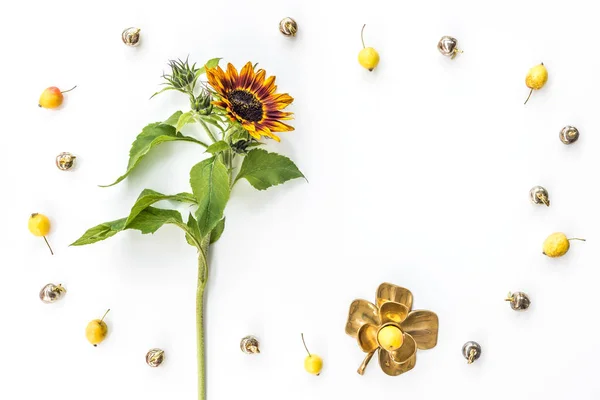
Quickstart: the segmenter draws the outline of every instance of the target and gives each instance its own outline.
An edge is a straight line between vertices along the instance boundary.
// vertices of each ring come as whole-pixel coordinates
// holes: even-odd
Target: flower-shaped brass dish
[[[438,328],[439,324],[437,315],[431,311],[421,310],[411,311],[413,299],[412,293],[407,289],[387,283],[383,283],[379,287],[376,294],[376,305],[364,300],[354,300],[350,307],[345,332],[356,339],[362,351],[368,353],[357,372],[362,375],[365,369],[375,352],[379,348],[379,363],[382,369],[387,375],[396,376],[411,370],[416,364],[416,355],[417,349],[431,349],[437,344]],[[383,328],[390,327],[392,331],[397,332],[398,336],[394,346],[390,349],[380,343],[383,336],[379,334]]]

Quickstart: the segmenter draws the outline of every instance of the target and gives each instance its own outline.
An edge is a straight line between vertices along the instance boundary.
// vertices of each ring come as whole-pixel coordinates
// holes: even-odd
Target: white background
[[[89,247],[67,247],[92,225],[125,216],[142,188],[168,193],[188,191],[188,169],[203,157],[199,147],[189,143],[163,144],[123,184],[107,189],[98,188],[124,173],[130,144],[146,123],[164,120],[188,101],[173,91],[150,100],[169,59],[187,57],[200,63],[217,56],[240,67],[250,59],[276,76],[280,91],[293,95],[296,131],[282,134],[282,144],[270,143],[270,149],[290,156],[308,177],[259,193],[244,182],[236,186],[228,207],[226,231],[212,252],[207,314],[208,399],[460,398],[597,399],[600,395],[597,367],[600,345],[597,339],[598,215],[598,91],[600,87],[596,13],[591,2],[506,1],[498,3],[454,0],[409,2],[193,1],[154,2],[137,0],[91,2],[56,0],[3,3],[0,28],[2,40],[2,121],[0,265],[1,299],[0,398],[105,399],[194,399],[196,395],[195,300],[196,256],[179,229],[170,225],[147,237],[134,230]],[[415,296],[415,307],[435,311],[441,321],[437,348],[419,352],[416,369],[397,378],[387,377],[373,360],[362,378],[355,371],[364,357],[354,340],[343,333],[348,307],[354,298],[373,300],[376,287],[384,280],[409,288]],[[589,240],[575,243],[565,258],[549,259],[540,254],[544,237],[557,230]],[[49,237],[57,255],[51,257],[42,240],[29,235],[26,225],[30,212],[48,214],[54,226]],[[543,60],[549,71],[549,83],[524,106],[526,71]],[[95,349],[84,338],[85,325],[110,307],[108,339]],[[43,89],[55,85],[65,90],[77,84],[59,111],[38,109],[37,100]],[[372,74],[357,64],[361,24],[366,23],[365,42],[379,51],[382,62]],[[324,358],[325,366],[320,378],[304,373],[302,331],[311,350]],[[45,305],[38,300],[38,290],[47,282],[62,283],[69,291],[60,303]],[[509,290],[528,292],[534,304],[526,313],[516,313],[502,300]],[[439,54],[435,46],[442,35],[455,35],[464,53],[452,61]],[[254,358],[240,353],[239,340],[248,333],[261,338],[263,354]],[[551,208],[530,205],[527,191],[537,183],[549,188]],[[66,173],[54,167],[54,157],[63,150],[78,155],[78,170]],[[467,365],[460,352],[467,340],[478,340],[485,354],[474,365]],[[128,26],[142,27],[143,43],[138,49],[122,45],[120,32]],[[145,366],[144,355],[152,346],[166,349],[167,361],[157,370]],[[570,147],[558,140],[558,131],[568,123],[581,129],[581,139]],[[295,40],[279,34],[278,21],[292,15],[301,27]]]

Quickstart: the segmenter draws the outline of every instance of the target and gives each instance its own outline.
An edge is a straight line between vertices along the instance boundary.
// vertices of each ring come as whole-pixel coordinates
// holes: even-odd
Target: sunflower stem
[[[196,322],[197,344],[197,362],[198,384],[198,400],[206,400],[206,374],[205,351],[204,312],[204,303],[205,289],[208,278],[208,262],[207,258],[210,239],[210,233],[201,240],[198,259],[198,277],[197,284],[196,307]]]
[[[204,121],[201,120],[203,119],[198,119],[198,120],[205,130],[210,139],[214,142],[217,142],[217,140],[214,135]]]

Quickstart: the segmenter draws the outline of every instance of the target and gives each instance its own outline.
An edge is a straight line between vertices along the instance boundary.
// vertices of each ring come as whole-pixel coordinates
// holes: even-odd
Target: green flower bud
[[[171,74],[163,74],[163,78],[167,81],[167,84],[180,91],[192,93],[196,83],[197,78],[196,74],[200,69],[195,67],[195,63],[190,66],[187,57],[185,61],[179,60],[170,60],[168,63],[171,69]]]
[[[249,145],[255,141],[245,128],[238,124],[237,124],[231,128],[232,131],[229,137],[232,150],[239,154],[245,154]]]
[[[202,115],[210,115],[212,111],[213,106],[211,102],[212,99],[210,93],[204,90],[197,96],[190,96],[191,109],[197,112]]]

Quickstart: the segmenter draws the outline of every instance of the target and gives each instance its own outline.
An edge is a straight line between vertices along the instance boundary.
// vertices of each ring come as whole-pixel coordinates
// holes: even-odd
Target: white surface
[[[207,309],[208,399],[352,399],[411,398],[505,399],[515,395],[528,399],[597,399],[600,395],[597,367],[600,345],[597,340],[598,220],[598,89],[597,20],[591,2],[504,1],[500,2],[443,1],[389,2],[224,1],[126,2],[43,1],[2,4],[2,155],[1,159],[3,227],[0,232],[1,331],[0,398],[33,399],[52,389],[51,399],[194,399],[196,394],[195,300],[196,256],[176,227],[166,227],[149,237],[131,231],[92,246],[71,249],[67,246],[92,225],[125,216],[141,189],[150,188],[167,193],[188,190],[188,170],[201,156],[197,145],[163,144],[128,180],[111,189],[99,189],[124,172],[130,143],[146,123],[164,119],[177,109],[187,107],[185,98],[170,92],[149,101],[169,58],[187,57],[200,63],[218,55],[240,67],[250,59],[276,75],[280,90],[294,95],[295,129],[269,148],[294,158],[311,183],[298,180],[262,193],[244,183],[236,187],[227,210],[227,230],[213,252]],[[348,306],[354,298],[372,299],[377,285],[386,280],[412,289],[416,307],[436,311],[441,322],[437,348],[419,353],[416,369],[398,378],[387,377],[373,361],[362,378],[355,372],[363,357],[354,340],[343,333]],[[568,256],[552,261],[541,254],[542,239],[556,230],[587,238],[588,243],[574,243]],[[30,212],[42,212],[52,217],[54,256],[25,227]],[[526,70],[543,60],[549,70],[549,83],[524,106]],[[60,111],[38,110],[37,99],[43,89],[54,84],[65,89],[77,84]],[[96,349],[83,338],[85,325],[109,308],[110,337]],[[365,42],[381,52],[381,64],[372,74],[357,64],[361,24],[366,23]],[[325,369],[318,379],[303,372],[302,331],[311,350],[325,358]],[[63,283],[69,292],[62,302],[44,306],[36,295],[47,282]],[[528,313],[516,314],[502,299],[509,290],[525,290],[534,303]],[[457,37],[465,53],[452,62],[436,51],[437,39],[447,34]],[[538,183],[550,189],[552,208],[535,207],[528,203],[528,189]],[[249,333],[261,337],[263,354],[250,358],[239,352],[239,339]],[[61,150],[78,154],[79,167],[72,173],[59,172],[52,163]],[[127,26],[142,27],[143,45],[134,50],[121,44],[120,33]],[[468,339],[482,343],[484,355],[469,367],[459,352]],[[164,347],[168,359],[160,369],[150,369],[142,361],[150,347]],[[581,129],[581,140],[570,148],[559,142],[558,131],[569,123]],[[301,27],[295,40],[284,38],[277,29],[280,18],[294,16]]]

